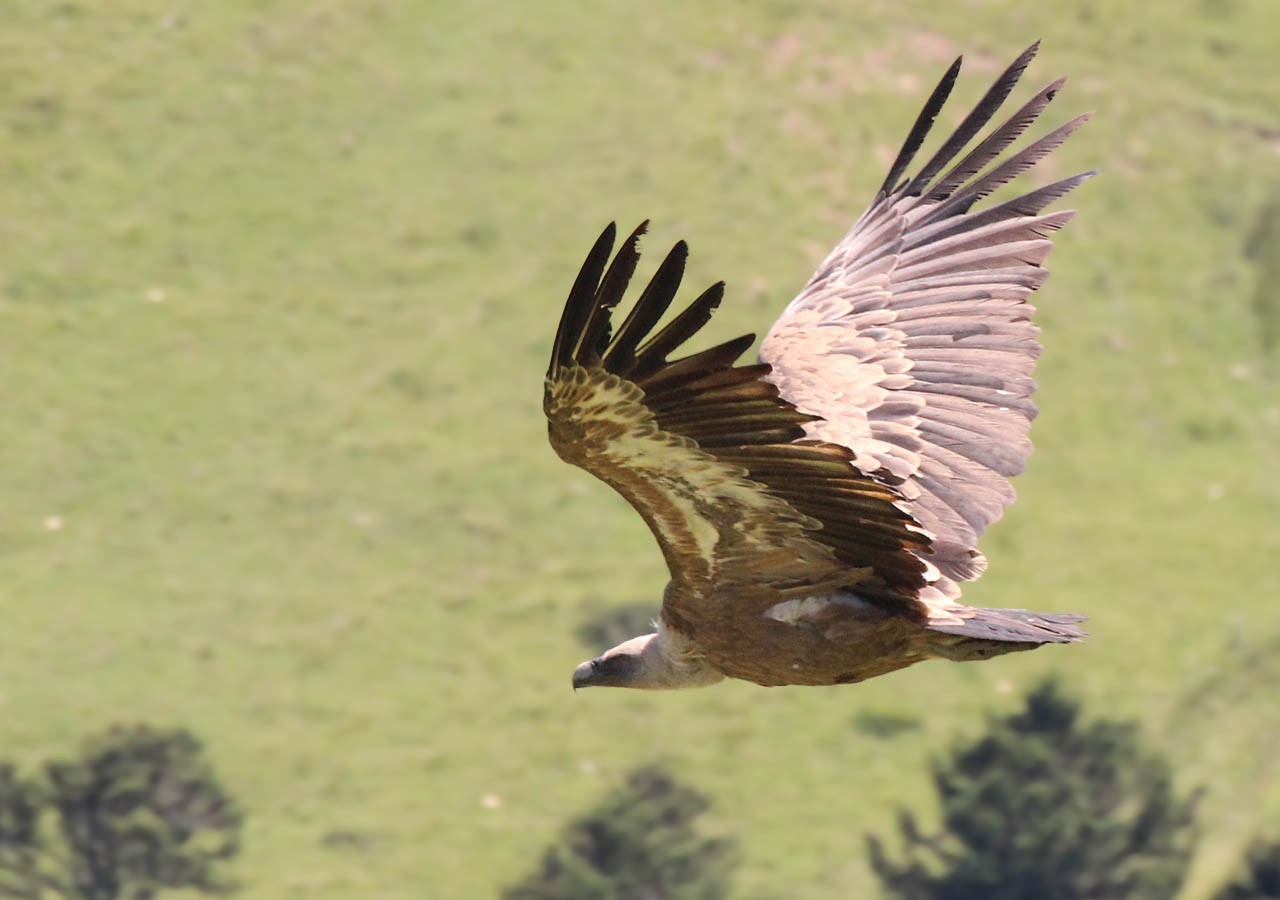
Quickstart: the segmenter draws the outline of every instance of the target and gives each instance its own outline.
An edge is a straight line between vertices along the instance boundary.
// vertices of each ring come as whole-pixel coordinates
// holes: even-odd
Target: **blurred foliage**
[[[896,711],[861,710],[854,716],[853,723],[854,727],[859,733],[873,737],[889,739],[906,733],[920,730],[922,723],[918,716]]]
[[[986,736],[955,749],[949,759],[935,766],[934,777],[942,808],[942,830],[934,835],[923,835],[910,813],[902,814],[903,862],[890,861],[878,839],[868,838],[872,864],[890,896],[903,900],[1163,900],[1175,896],[1187,873],[1194,844],[1193,816],[1197,802],[1176,796],[1166,759],[1142,747],[1135,723],[1104,721],[1081,723],[1079,703],[1067,698],[1051,680],[1029,694],[1024,711],[991,722]]]
[[[546,850],[539,871],[504,892],[504,900],[678,900],[721,900],[729,895],[730,876],[738,861],[733,840],[700,837],[695,826],[695,819],[708,809],[709,802],[700,792],[680,783],[662,769],[650,766],[632,771],[623,787],[613,792],[593,810],[571,822],[558,844]]]
[[[41,899],[49,894],[79,900],[148,900],[170,890],[188,889],[221,894],[234,888],[224,872],[225,863],[238,852],[242,816],[203,757],[200,741],[183,729],[155,730],[145,726],[117,727],[86,742],[81,756],[47,763],[42,778],[19,776],[11,764],[0,765],[0,897]]]
[[[1244,872],[1235,880],[1225,886],[1214,896],[1214,900],[1275,900],[1280,897],[1280,841],[1269,843],[1258,839],[1249,848],[1243,868]]]
[[[21,776],[12,764],[4,763],[0,765],[0,897],[29,898],[39,900],[40,892],[50,883],[57,885],[42,869],[43,853],[40,846],[39,825],[43,799],[40,785],[31,779]]]

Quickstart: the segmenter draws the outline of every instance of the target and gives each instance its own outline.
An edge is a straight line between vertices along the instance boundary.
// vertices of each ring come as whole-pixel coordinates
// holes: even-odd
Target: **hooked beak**
[[[594,669],[593,661],[587,661],[577,666],[574,671],[572,681],[573,688],[575,691],[580,688],[591,686]]]

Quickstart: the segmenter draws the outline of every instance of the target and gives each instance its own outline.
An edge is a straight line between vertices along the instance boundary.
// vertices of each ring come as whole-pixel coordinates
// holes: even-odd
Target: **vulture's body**
[[[913,176],[906,172],[959,72],[958,59],[932,94],[873,203],[766,334],[757,365],[737,365],[753,335],[672,359],[706,323],[724,291],[718,283],[657,330],[679,286],[688,250],[677,243],[616,330],[610,319],[635,269],[641,225],[610,261],[615,235],[612,224],[595,243],[571,291],[555,340],[544,396],[551,443],[560,456],[610,484],[640,512],[659,542],[671,573],[655,634],[635,638],[578,667],[573,684],[657,688],[702,686],[730,676],[766,685],[853,683],[930,658],[965,660],[1080,639],[1079,616],[977,608],[960,603],[960,584],[984,572],[977,539],[1014,498],[1008,478],[1020,472],[1030,451],[1032,371],[1039,348],[1027,298],[1045,280],[1049,238],[1073,213],[1042,211],[1088,176],[1064,179],[1003,203],[981,206],[979,202],[1062,143],[1085,117],[1068,122],[1016,153],[1002,154],[1054,97],[1061,79],[1041,90],[967,153],[962,152],[994,116],[1034,54],[1034,45],[1014,62],[944,144]]]

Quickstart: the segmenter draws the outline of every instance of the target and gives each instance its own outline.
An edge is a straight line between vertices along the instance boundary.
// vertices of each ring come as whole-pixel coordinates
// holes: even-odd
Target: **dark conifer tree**
[[[1247,855],[1243,873],[1234,881],[1227,885],[1215,895],[1214,900],[1280,900],[1280,841],[1269,843],[1257,841],[1251,847]]]
[[[1170,769],[1163,757],[1143,748],[1135,723],[1108,721],[1082,722],[1078,703],[1066,698],[1051,681],[1033,691],[1021,712],[991,722],[986,736],[957,747],[948,759],[935,766],[934,778],[941,805],[942,823],[939,833],[924,835],[909,814],[902,814],[900,829],[905,850],[901,861],[890,860],[879,839],[869,838],[871,861],[889,896],[907,900],[1169,900],[1183,882],[1194,842],[1193,816],[1196,798],[1180,798],[1174,791]]]
[[[242,817],[203,757],[200,742],[186,730],[161,731],[142,726],[114,729],[87,742],[79,757],[48,763],[41,778],[21,778],[11,765],[0,766],[0,898],[31,900],[60,897],[82,900],[150,900],[170,888],[222,892],[233,887],[221,872],[226,861],[237,852]]]
[[[696,790],[681,784],[657,767],[645,767],[630,773],[624,786],[610,794],[593,810],[569,823],[558,843],[546,850],[539,871],[504,892],[505,900],[718,900],[727,896],[736,854],[732,840],[699,837],[694,820],[708,808],[710,802]]]

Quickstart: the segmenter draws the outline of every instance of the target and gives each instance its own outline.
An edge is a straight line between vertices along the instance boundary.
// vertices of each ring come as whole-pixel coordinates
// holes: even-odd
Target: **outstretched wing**
[[[754,339],[750,334],[673,361],[667,360],[707,323],[723,294],[722,283],[709,288],[658,332],[652,333],[673,299],[681,279],[688,250],[682,241],[671,251],[616,332],[611,332],[611,313],[621,299],[636,266],[642,224],[608,264],[616,230],[611,223],[594,245],[569,295],[554,344],[543,397],[551,444],[561,457],[611,485],[639,511],[660,544],[673,579],[662,613],[672,625],[694,632],[715,584],[730,582],[789,594],[829,588],[873,577],[896,590],[911,591],[923,584],[925,540],[891,489],[854,469],[848,449],[803,437],[810,418],[779,397],[766,365],[734,365]]]
[[[1048,276],[1042,265],[1051,248],[1050,236],[1073,216],[1073,211],[1042,211],[1093,173],[1066,178],[994,206],[976,207],[979,202],[1059,146],[1088,116],[1077,117],[1004,159],[1000,155],[1032,124],[1063,84],[1062,78],[1043,88],[957,162],[956,158],[993,117],[1037,51],[1035,44],[1016,59],[934,155],[911,177],[903,177],[946,99],[961,67],[957,59],[928,100],[874,201],[775,324],[760,349],[781,397],[815,418],[803,425],[807,437],[849,448],[858,470],[896,485],[910,513],[933,537],[925,556],[941,573],[936,583],[920,597],[935,608],[960,595],[956,582],[978,577],[986,565],[976,548],[979,536],[1015,498],[1008,478],[1021,471],[1030,452],[1029,425],[1034,415],[1032,370],[1040,349],[1027,298]]]

